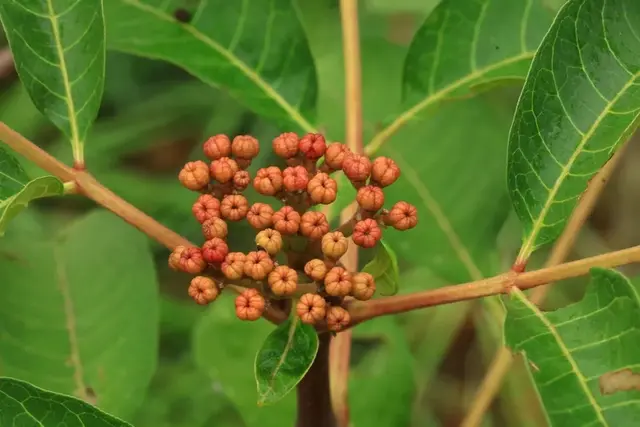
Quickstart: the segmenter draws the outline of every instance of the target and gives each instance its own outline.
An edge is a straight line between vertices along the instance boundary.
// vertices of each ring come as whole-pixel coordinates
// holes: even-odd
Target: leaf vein
[[[63,48],[64,53],[68,52],[76,46],[82,41],[92,28],[99,16],[99,12],[95,11],[91,19],[89,24],[80,36],[70,44]],[[98,53],[100,53],[100,50],[98,49]]]
[[[531,253],[535,245],[535,241],[543,223],[544,219],[553,203],[552,202],[562,186],[563,183],[569,174],[571,168],[581,154],[581,150],[589,141],[602,121],[607,115],[613,106],[626,92],[633,84],[635,80],[640,74],[638,73],[633,76],[633,79],[629,79],[612,100],[603,109],[590,128],[581,139],[565,166],[563,166],[561,172],[556,180],[547,199],[543,205],[539,215],[533,225],[530,233],[522,247],[520,253]]]
[[[490,3],[490,0],[488,0],[482,4],[478,18],[474,26],[474,32],[473,37],[471,41],[470,58],[470,67],[473,73],[477,70],[477,46],[479,39],[480,30],[485,18],[486,18],[486,13]]]
[[[230,65],[237,69],[253,82],[263,92],[266,97],[271,99],[283,109],[292,120],[306,132],[315,132],[315,128],[278,93],[259,75],[230,51],[191,25],[183,25],[186,31],[221,55],[228,61]],[[139,0],[120,0],[123,2],[141,10],[151,14],[162,20],[174,22],[173,18],[165,13],[156,8],[140,2]]]
[[[28,411],[23,402],[16,399],[5,392],[1,389],[0,390],[0,394],[4,395],[5,396],[10,400],[11,400],[15,402],[21,406],[25,414],[27,414],[33,421],[37,423],[38,426],[43,427],[44,427],[44,423],[43,425],[30,411]]]
[[[64,88],[69,119],[71,145],[74,153],[74,159],[79,161],[82,160],[81,154],[82,150],[78,124],[75,115],[75,107],[71,88],[69,80],[69,76],[62,44],[58,20],[54,12],[52,0],[46,0],[49,13],[52,30],[52,34],[55,42],[55,46],[59,61],[60,70]]]
[[[547,329],[558,346],[559,350],[565,355],[572,372],[574,372],[581,390],[590,403],[593,408],[598,420],[604,427],[610,426],[604,417],[601,409],[586,382],[572,354],[568,350],[562,338],[558,333],[554,326],[544,314],[540,312],[536,306],[530,302],[524,293],[519,288],[514,288],[512,292],[520,301],[524,305],[531,311],[536,314],[536,316]]]

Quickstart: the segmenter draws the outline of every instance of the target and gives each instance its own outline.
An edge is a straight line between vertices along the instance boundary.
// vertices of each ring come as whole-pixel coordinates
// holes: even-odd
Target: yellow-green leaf
[[[15,62],[17,71],[35,106],[57,126],[70,139],[75,161],[82,164],[85,139],[90,127],[97,115],[103,93],[105,66],[105,31],[101,0],[2,0],[0,4],[0,19],[5,29]]]
[[[64,193],[63,182],[52,176],[45,176],[30,180],[20,164],[13,155],[0,146],[0,236],[3,235],[7,227],[8,222],[16,216],[22,209],[26,208],[30,201],[39,198],[60,195]]]

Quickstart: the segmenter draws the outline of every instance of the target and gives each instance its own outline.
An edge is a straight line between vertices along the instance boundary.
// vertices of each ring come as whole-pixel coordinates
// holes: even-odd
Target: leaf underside
[[[105,2],[105,14],[108,25],[108,46],[113,49],[152,58],[162,59],[181,67],[210,85],[226,89],[248,108],[260,115],[271,119],[288,131],[312,131],[317,97],[317,83],[315,67],[293,0],[242,1],[210,0],[196,0],[190,4],[193,13],[189,23],[181,23],[174,16],[175,9],[185,6],[182,1],[124,0],[110,0]]]
[[[96,117],[101,103],[104,84],[105,62],[105,31],[101,0],[46,0],[41,1],[5,0],[0,3],[0,16],[12,51],[17,71],[35,106],[60,129],[70,140],[75,156],[82,158],[83,145],[89,129]]]
[[[279,325],[265,340],[255,359],[255,373],[259,398],[258,404],[261,405],[274,403],[281,399],[295,387],[307,372],[316,357],[319,345],[317,333],[314,327],[301,322],[298,317],[294,317]]]
[[[620,426],[633,425],[640,417],[640,388],[611,383],[607,385],[607,378],[618,372],[640,375],[640,300],[636,291],[628,279],[614,270],[592,269],[590,283],[584,300],[553,312],[542,312],[528,300],[521,291],[515,290],[506,304],[508,310],[505,325],[505,344],[517,352],[523,352],[529,364],[530,370],[552,427]]]
[[[523,252],[527,256],[536,248],[557,238],[590,180],[636,127],[636,120],[640,111],[640,56],[640,3],[635,0],[570,0],[562,8],[541,45],[532,64],[517,107],[509,140],[508,167],[508,185],[513,205],[525,229]]]
[[[77,427],[131,427],[129,424],[103,412],[96,408],[76,398],[51,392],[13,378],[0,377],[0,426],[52,426]]]

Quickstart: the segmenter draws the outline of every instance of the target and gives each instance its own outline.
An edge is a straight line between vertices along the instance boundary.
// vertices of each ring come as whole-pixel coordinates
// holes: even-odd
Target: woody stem
[[[311,367],[297,387],[297,414],[296,427],[337,427],[336,419],[332,408],[330,392],[329,373],[329,347],[331,340],[331,336],[329,332],[319,333],[319,348],[315,359]]]

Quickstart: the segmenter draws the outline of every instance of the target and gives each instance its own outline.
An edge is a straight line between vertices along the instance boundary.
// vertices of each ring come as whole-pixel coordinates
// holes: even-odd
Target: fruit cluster
[[[178,175],[183,187],[201,193],[191,210],[201,226],[205,241],[201,247],[177,247],[169,257],[169,266],[174,269],[194,275],[188,293],[198,304],[207,304],[216,299],[223,287],[238,284],[244,288],[235,301],[237,317],[252,321],[261,317],[266,306],[296,299],[295,311],[303,322],[311,324],[325,321],[329,330],[338,331],[350,323],[349,312],[343,307],[345,296],[367,301],[375,292],[374,278],[367,272],[348,272],[339,261],[349,248],[349,239],[362,248],[373,248],[381,238],[383,229],[390,226],[398,230],[409,230],[417,225],[417,212],[415,207],[403,201],[397,203],[389,210],[383,208],[385,197],[383,189],[397,181],[401,171],[394,161],[386,157],[378,157],[372,161],[366,156],[353,153],[342,143],[327,144],[323,135],[311,133],[300,138],[296,133],[284,133],[273,139],[272,146],[275,153],[286,161],[287,167],[271,166],[259,169],[252,180],[247,168],[260,152],[259,140],[246,134],[231,139],[225,135],[214,135],[203,144],[204,155],[212,162],[196,161],[187,163]],[[332,231],[325,215],[311,208],[335,202],[337,194],[337,183],[330,175],[341,170],[357,190],[356,200],[359,208],[351,220]],[[255,240],[257,250],[247,253],[231,252],[227,243],[228,222],[246,220],[257,232]],[[250,184],[261,195],[275,197],[283,206],[276,210],[269,204],[259,202],[251,205],[242,193]],[[286,262],[278,262],[284,254]]]

